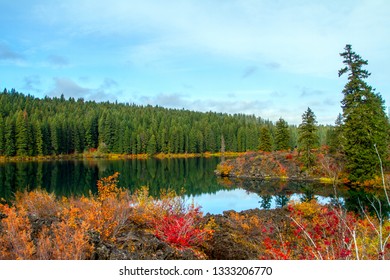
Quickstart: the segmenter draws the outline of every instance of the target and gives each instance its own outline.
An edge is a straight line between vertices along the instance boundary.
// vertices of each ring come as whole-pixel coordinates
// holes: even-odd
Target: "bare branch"
[[[320,252],[316,249],[317,247],[315,243],[303,226],[292,217],[289,218],[292,219],[295,224],[303,231],[307,238],[313,246],[317,252],[319,257],[316,258],[319,259],[323,260],[323,258]]]
[[[381,172],[382,180],[382,182],[384,190],[389,207],[390,205],[390,201],[389,197],[387,193],[385,182],[383,167],[382,161],[377,148],[376,143],[374,143],[374,147],[376,152],[379,159]]]
[[[379,232],[376,228],[374,224],[369,217],[369,214],[368,216],[362,205],[360,199],[359,200],[359,204],[362,210],[364,215],[367,219],[368,221],[374,229],[379,236]]]

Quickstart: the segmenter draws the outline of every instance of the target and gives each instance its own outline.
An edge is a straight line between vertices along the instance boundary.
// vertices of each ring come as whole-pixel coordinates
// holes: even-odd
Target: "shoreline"
[[[231,158],[241,156],[247,152],[225,152],[223,153],[219,152],[213,153],[209,152],[201,153],[160,153],[152,155],[148,154],[130,154],[100,153],[89,153],[86,153],[63,155],[31,156],[16,156],[10,157],[4,156],[0,156],[0,163],[19,162],[33,162],[50,161],[73,160],[94,160],[98,159],[113,160],[120,160],[135,159],[144,160],[153,158],[158,159],[165,159],[188,158],[197,158],[224,157]]]

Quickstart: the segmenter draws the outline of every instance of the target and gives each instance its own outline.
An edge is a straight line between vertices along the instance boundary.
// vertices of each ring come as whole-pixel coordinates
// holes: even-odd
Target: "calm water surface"
[[[97,193],[96,183],[99,178],[111,175],[115,172],[120,172],[119,186],[126,188],[133,192],[142,186],[148,186],[152,195],[157,197],[162,189],[172,189],[180,192],[184,187],[186,194],[186,198],[188,202],[194,201],[206,213],[219,214],[226,210],[234,210],[238,211],[255,208],[270,209],[283,206],[292,200],[305,200],[316,199],[323,204],[332,201],[333,190],[331,186],[316,183],[292,182],[271,182],[244,180],[233,180],[217,178],[214,174],[214,170],[221,159],[213,158],[169,159],[160,160],[156,159],[140,160],[96,160],[90,161],[75,160],[40,162],[6,163],[0,163],[0,197],[10,200],[16,191],[31,190],[39,187],[60,196],[79,195],[88,195],[90,191]],[[364,194],[356,193],[350,190],[340,189],[339,194],[343,203],[348,207],[353,208],[358,198],[364,201]]]

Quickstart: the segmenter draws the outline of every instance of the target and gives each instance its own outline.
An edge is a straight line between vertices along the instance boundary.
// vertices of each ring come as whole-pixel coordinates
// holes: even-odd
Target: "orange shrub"
[[[36,243],[37,259],[59,260],[81,260],[90,258],[92,251],[92,247],[89,241],[88,232],[89,226],[86,222],[81,220],[80,210],[76,208],[72,208],[70,209],[66,209],[62,214],[62,221],[52,224],[50,228],[43,227],[38,236]]]
[[[6,205],[0,205],[0,213],[7,216],[1,220],[0,227],[0,259],[32,259],[35,251],[34,245],[31,239],[31,225],[28,219],[26,210],[22,207],[9,207]]]
[[[77,206],[80,210],[81,219],[89,225],[89,228],[95,232],[99,233],[101,239],[107,241],[115,241],[117,234],[122,230],[129,218],[131,212],[130,205],[130,200],[128,192],[117,187],[119,173],[117,172],[110,176],[100,179],[97,184],[98,188],[98,195],[96,200],[94,197],[87,198],[83,197],[78,199],[71,199],[71,205]]]
[[[117,180],[119,173],[113,175],[98,181],[98,196],[89,198],[83,197],[57,200],[53,195],[41,190],[16,194],[15,206],[0,205],[0,213],[5,217],[0,220],[0,259],[89,259],[93,249],[89,239],[90,232],[97,232],[103,241],[115,241],[116,237],[125,227],[131,213],[129,196],[127,192],[117,188]],[[32,228],[34,222],[34,235]]]
[[[119,190],[117,186],[119,174],[118,172],[117,172],[112,175],[98,180],[97,186],[98,190],[98,200],[102,202],[109,198],[114,198],[118,195],[119,191]]]
[[[222,177],[227,177],[229,176],[231,171],[232,171],[234,167],[225,162],[222,163],[217,166],[217,170]]]
[[[44,218],[53,217],[57,215],[61,210],[60,204],[56,200],[56,196],[52,193],[48,193],[44,190],[38,189],[38,190],[19,192],[16,193],[15,198],[15,204],[25,209],[28,213],[30,215],[35,218]]]

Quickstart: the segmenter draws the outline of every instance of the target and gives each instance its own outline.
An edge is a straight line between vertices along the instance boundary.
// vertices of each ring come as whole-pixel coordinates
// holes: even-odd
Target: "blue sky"
[[[333,124],[340,110],[341,91],[346,81],[345,77],[338,78],[338,70],[343,66],[340,54],[347,43],[368,62],[367,70],[373,73],[368,81],[382,96],[389,107],[390,89],[390,33],[390,1],[384,0],[325,1],[231,0],[104,1],[90,0],[69,0],[65,1],[47,0],[0,0],[0,88],[10,88],[39,97],[50,96],[81,97],[88,100],[125,102],[194,110],[252,114],[274,121],[282,117],[291,124],[299,124],[304,111],[309,107],[313,110],[320,124]]]

